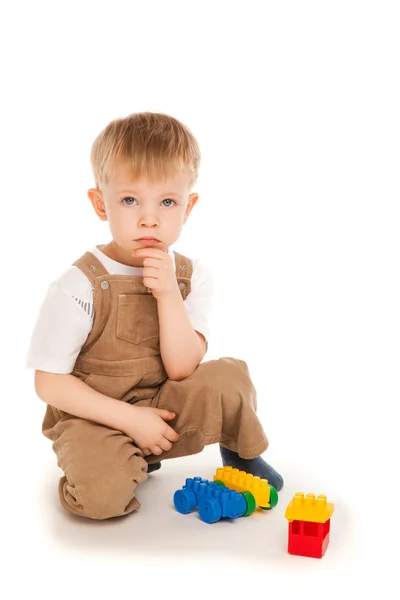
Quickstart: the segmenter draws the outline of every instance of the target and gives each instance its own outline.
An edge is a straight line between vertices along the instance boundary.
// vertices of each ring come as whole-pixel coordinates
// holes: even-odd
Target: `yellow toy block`
[[[222,468],[217,468],[216,473],[214,476],[214,481],[220,481],[227,487],[238,492],[249,492],[253,495],[257,505],[263,508],[270,508],[270,488],[267,480],[247,473],[231,466],[227,466]]]
[[[307,494],[305,497],[304,493],[296,493],[286,509],[284,517],[290,522],[294,520],[301,521],[305,521],[319,523],[324,523],[329,519],[330,519],[334,511],[334,503],[327,503],[327,499],[325,495],[318,495],[317,497],[313,494]]]

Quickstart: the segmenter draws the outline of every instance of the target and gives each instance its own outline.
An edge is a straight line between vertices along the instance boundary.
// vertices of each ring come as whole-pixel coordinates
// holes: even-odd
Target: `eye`
[[[173,200],[171,199],[166,199],[161,202],[164,202],[162,203],[167,202],[175,204],[177,203]],[[165,204],[163,205],[167,207],[171,206],[171,204],[165,205]]]
[[[131,206],[135,201],[136,203],[136,199],[131,197],[127,197],[123,198],[122,202],[126,204],[127,206]]]

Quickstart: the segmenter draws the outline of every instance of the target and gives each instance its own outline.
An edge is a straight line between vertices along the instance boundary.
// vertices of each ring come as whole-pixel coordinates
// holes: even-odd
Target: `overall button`
[[[90,267],[90,271],[91,269],[92,271],[96,270],[97,267],[94,265],[90,265],[89,269]]]
[[[102,283],[101,281],[100,287],[104,290],[108,289],[109,287],[109,282],[107,281],[103,281]]]

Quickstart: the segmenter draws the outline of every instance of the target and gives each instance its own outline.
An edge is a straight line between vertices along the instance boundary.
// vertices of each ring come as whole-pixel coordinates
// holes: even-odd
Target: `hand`
[[[142,451],[145,456],[152,454],[159,455],[171,448],[173,442],[178,440],[180,436],[165,421],[175,418],[175,413],[162,409],[150,407],[137,407],[133,406],[131,407],[135,412],[124,427],[124,433],[131,437],[137,447]]]
[[[143,265],[143,284],[152,291],[153,296],[157,299],[179,291],[173,262],[169,254],[156,248],[149,247],[147,248],[139,248],[133,251],[133,256],[137,257],[144,258]]]

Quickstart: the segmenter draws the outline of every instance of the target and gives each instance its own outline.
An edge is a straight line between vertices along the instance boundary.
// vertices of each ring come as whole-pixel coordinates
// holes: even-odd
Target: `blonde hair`
[[[142,112],[132,114],[124,118],[119,118],[110,122],[95,140],[92,146],[90,159],[97,188],[100,183],[107,183],[118,166],[126,167],[130,176],[134,179],[144,176],[153,181],[177,175],[186,169],[191,175],[192,186],[197,180],[201,156],[198,142],[188,128],[176,119],[163,113]]]

